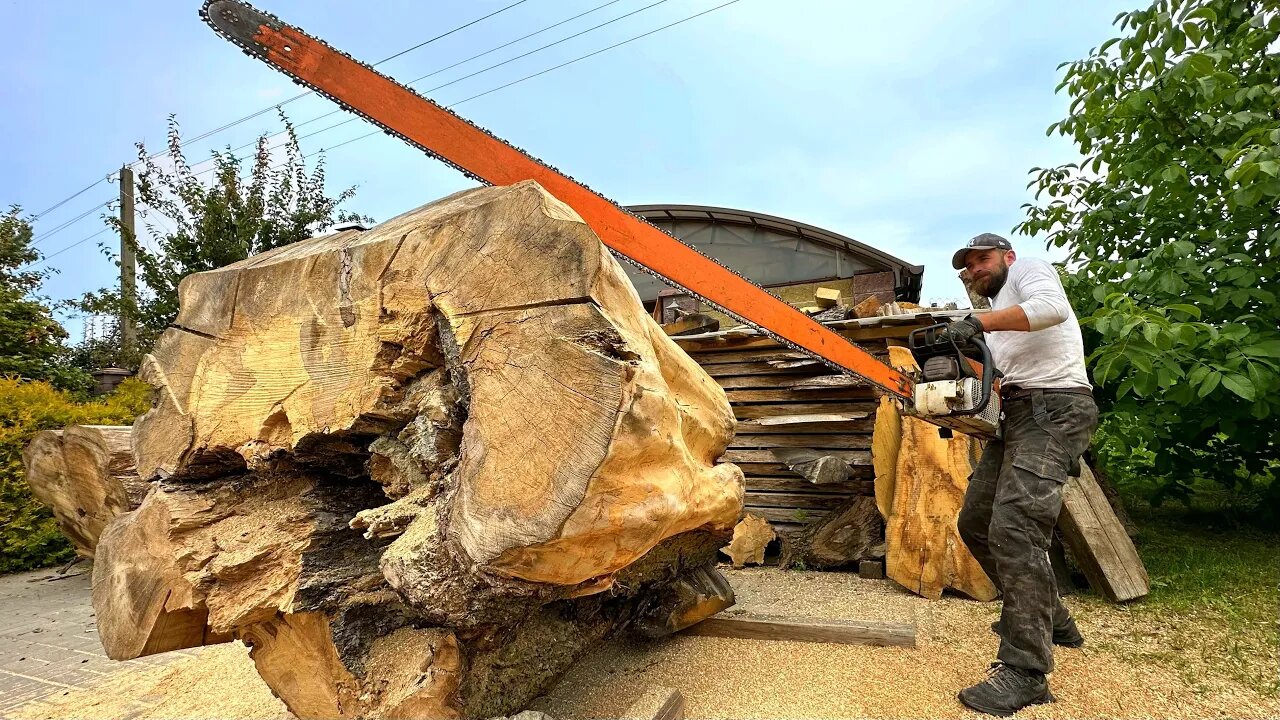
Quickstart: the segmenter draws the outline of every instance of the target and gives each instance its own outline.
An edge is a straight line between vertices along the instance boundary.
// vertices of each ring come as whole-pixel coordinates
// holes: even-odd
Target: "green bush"
[[[38,431],[74,424],[127,425],[150,407],[150,391],[147,385],[136,379],[127,379],[110,395],[95,401],[79,402],[71,395],[43,382],[28,382],[10,378],[0,378],[0,574],[46,566],[69,560],[74,554],[71,544],[61,535],[49,510],[32,496],[24,476],[21,454],[24,447]]]

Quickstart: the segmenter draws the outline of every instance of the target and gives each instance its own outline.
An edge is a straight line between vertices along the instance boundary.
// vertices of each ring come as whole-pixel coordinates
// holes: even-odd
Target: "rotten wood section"
[[[865,621],[840,620],[745,614],[731,616],[717,616],[709,618],[685,630],[684,635],[760,640],[868,645],[916,648],[916,629],[915,624]]]

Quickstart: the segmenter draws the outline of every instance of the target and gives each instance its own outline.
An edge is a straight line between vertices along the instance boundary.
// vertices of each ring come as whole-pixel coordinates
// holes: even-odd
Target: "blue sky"
[[[669,202],[744,208],[819,225],[925,266],[924,299],[956,299],[964,293],[948,262],[951,248],[982,231],[1006,234],[1022,217],[1028,168],[1071,161],[1076,155],[1070,144],[1043,131],[1066,112],[1067,98],[1054,94],[1060,62],[1078,59],[1113,34],[1112,18],[1133,5],[1100,0],[1055,3],[1006,1],[883,3],[806,0],[743,0],[697,19],[457,107],[457,111],[624,204]],[[198,0],[33,3],[0,1],[0,20],[9,36],[0,49],[0,203],[38,212],[135,159],[134,141],[161,148],[168,114],[175,113],[189,138],[299,93],[286,79],[214,35],[197,17]],[[509,4],[513,0],[316,2],[261,0],[259,6],[367,62],[375,61]],[[326,153],[331,192],[356,184],[359,193],[347,207],[382,220],[472,184],[456,172],[385,136],[377,135]],[[527,0],[518,6],[379,67],[407,81],[599,5],[606,0]],[[725,0],[669,0],[611,25],[432,94],[450,104],[720,4]],[[58,300],[112,283],[117,270],[96,246],[105,233],[50,260],[61,272],[46,283],[44,293]],[[583,18],[430,79],[424,90],[655,2],[620,0]],[[215,147],[238,146],[280,126],[270,113],[187,147],[193,164]],[[118,186],[104,182],[37,221],[37,237],[118,194]],[[103,223],[95,213],[39,241],[48,255],[99,231]],[[301,141],[310,153],[368,132],[371,127],[360,120]],[[324,99],[309,97],[285,106],[296,124],[333,110]],[[1012,238],[1021,254],[1055,258],[1038,239]],[[303,134],[345,118],[336,115],[303,128]],[[78,340],[79,321],[66,324]]]

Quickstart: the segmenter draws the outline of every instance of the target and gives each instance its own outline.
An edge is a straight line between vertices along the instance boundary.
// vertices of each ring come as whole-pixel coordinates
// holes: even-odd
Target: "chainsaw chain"
[[[453,116],[496,141],[514,149],[530,160],[574,182],[626,214],[685,245],[706,260],[719,266],[751,284],[756,284],[737,271],[710,257],[583,183],[460,115],[375,69],[372,65],[363,62],[294,26],[282,22],[275,15],[258,9],[239,0],[234,0],[277,23],[309,38],[354,63],[413,94],[420,99]],[[321,88],[296,76],[279,66],[268,62],[238,39],[223,32],[210,18],[209,9],[214,2],[225,2],[229,0],[205,0],[199,12],[203,21],[219,35],[241,49],[244,54],[264,62],[274,69],[287,75],[295,83],[329,100],[345,110],[362,118],[387,134],[396,138],[453,168],[472,180],[490,187],[490,182],[382,123],[378,120],[334,97]],[[817,360],[840,374],[851,375],[849,370],[731,311],[713,300],[675,282],[616,250],[608,248],[612,254],[667,285],[691,295],[737,320],[742,324],[792,350]],[[760,288],[764,292],[777,297],[776,293]]]

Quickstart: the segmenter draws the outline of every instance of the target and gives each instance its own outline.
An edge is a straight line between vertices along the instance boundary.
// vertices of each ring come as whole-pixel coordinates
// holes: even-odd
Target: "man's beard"
[[[1006,282],[1008,273],[1008,265],[1002,261],[1000,268],[992,271],[986,276],[978,280],[979,287],[977,289],[980,295],[989,299],[994,299]]]

